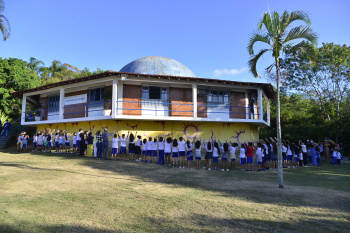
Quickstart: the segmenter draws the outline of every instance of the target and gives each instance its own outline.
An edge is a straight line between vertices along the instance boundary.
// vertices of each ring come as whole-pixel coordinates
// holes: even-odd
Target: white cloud
[[[248,69],[249,68],[245,67],[241,69],[218,69],[214,70],[213,74],[217,77],[224,75],[231,75],[231,76],[243,73],[247,71]]]

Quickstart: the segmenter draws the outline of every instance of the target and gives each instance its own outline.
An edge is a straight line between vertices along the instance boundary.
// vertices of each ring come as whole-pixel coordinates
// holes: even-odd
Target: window
[[[207,101],[210,103],[224,104],[228,104],[229,102],[229,96],[228,92],[220,91],[208,91],[207,97]]]
[[[89,101],[91,102],[104,101],[104,87],[101,88],[91,89],[90,88],[89,95]]]
[[[168,100],[168,92],[167,88],[162,87],[148,86],[143,86],[142,91],[142,97],[143,99],[158,100]]]
[[[49,95],[48,98],[48,113],[54,113],[59,111],[59,110],[60,95],[59,94],[55,94],[53,95]]]

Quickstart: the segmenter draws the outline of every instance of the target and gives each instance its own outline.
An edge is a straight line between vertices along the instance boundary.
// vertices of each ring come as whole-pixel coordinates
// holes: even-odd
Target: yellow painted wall
[[[242,142],[253,141],[257,141],[259,137],[258,132],[258,127],[254,125],[246,123],[230,123],[208,122],[189,122],[157,121],[148,121],[126,120],[108,120],[104,121],[98,121],[54,124],[38,125],[36,129],[42,131],[46,129],[56,130],[64,130],[70,133],[77,132],[80,128],[84,130],[92,130],[94,135],[97,130],[101,130],[107,126],[109,132],[118,131],[120,135],[124,133],[125,135],[129,131],[136,132],[143,137],[152,137],[162,135],[178,138],[182,136],[187,138],[200,137],[206,140],[210,138],[223,141],[226,140],[234,142],[238,139]]]

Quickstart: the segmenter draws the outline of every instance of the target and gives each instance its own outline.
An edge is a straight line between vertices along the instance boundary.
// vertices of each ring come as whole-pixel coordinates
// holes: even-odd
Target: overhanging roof
[[[183,81],[190,81],[223,84],[227,84],[241,86],[250,86],[254,87],[261,86],[269,99],[276,99],[276,95],[272,85],[271,84],[263,83],[244,82],[234,81],[215,79],[202,78],[192,77],[170,76],[166,75],[160,75],[142,74],[122,72],[112,71],[108,71],[101,73],[97,74],[88,76],[59,82],[37,87],[35,88],[11,92],[11,95],[16,96],[14,97],[22,98],[24,93],[29,93],[61,86],[92,80],[104,78],[116,75],[123,74],[131,75],[139,77],[152,78],[167,79]]]

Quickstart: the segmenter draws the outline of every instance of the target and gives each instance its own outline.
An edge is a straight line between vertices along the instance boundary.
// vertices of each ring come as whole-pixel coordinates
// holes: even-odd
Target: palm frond
[[[3,35],[3,40],[5,41],[10,37],[10,33],[11,31],[9,22],[5,16],[4,15],[0,15],[0,29]]]
[[[297,20],[299,20],[304,21],[309,27],[311,24],[311,22],[309,17],[305,12],[301,11],[294,11],[289,14],[288,10],[287,12],[286,10],[282,15],[280,20],[283,28],[287,28],[291,23]]]
[[[247,48],[249,54],[251,55],[255,54],[254,53],[253,47],[256,42],[263,42],[267,44],[271,45],[270,42],[269,37],[268,35],[264,35],[258,32],[254,32],[250,37],[249,42]]]
[[[313,33],[312,29],[307,26],[298,26],[300,27],[296,27],[290,30],[284,41],[284,43],[297,39],[305,39],[312,43],[313,44],[315,44],[318,38],[318,36],[314,31]]]
[[[310,58],[310,60],[314,60],[315,58],[316,51],[316,47],[311,44],[306,42],[306,41],[302,41],[294,45],[288,46],[287,44],[286,48],[288,49],[288,53],[295,53],[299,52],[304,54]]]
[[[253,75],[255,77],[260,77],[258,73],[256,68],[257,62],[259,59],[265,52],[270,51],[270,49],[261,49],[263,50],[259,50],[261,51],[256,55],[248,62],[249,70]]]

